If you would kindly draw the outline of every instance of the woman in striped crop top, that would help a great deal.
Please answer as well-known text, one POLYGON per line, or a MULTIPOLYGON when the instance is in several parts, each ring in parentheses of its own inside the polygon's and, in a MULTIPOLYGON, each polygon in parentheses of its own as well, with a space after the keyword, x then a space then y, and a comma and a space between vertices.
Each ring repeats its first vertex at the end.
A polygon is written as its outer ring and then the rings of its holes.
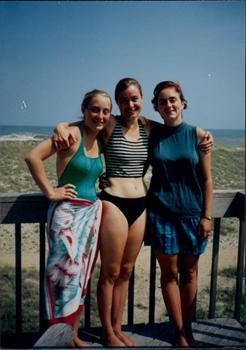
POLYGON ((106 167, 106 174, 110 185, 101 192, 100 197, 103 201, 103 215, 100 233, 100 252, 102 261, 101 270, 98 286, 98 306, 103 329, 103 335, 105 344, 113 346, 134 346, 133 341, 122 332, 121 327, 124 307, 131 273, 142 244, 145 230, 146 218, 146 188, 143 177, 147 169, 148 147, 148 131, 139 119, 142 103, 142 92, 141 87, 135 79, 125 78, 118 82, 115 91, 115 100, 119 107, 121 115, 111 119, 104 137, 104 152, 106 167))
POLYGON ((47 231, 49 246, 49 252, 45 276, 45 315, 49 325, 61 322, 72 325, 73 335, 69 346, 79 348, 87 345, 77 336, 80 323, 80 315, 83 309, 87 286, 97 253, 97 246, 102 208, 102 202, 97 198, 95 184, 103 169, 103 165, 101 157, 101 148, 97 138, 99 132, 104 128, 110 117, 112 104, 110 96, 102 90, 93 90, 86 94, 80 107, 85 119, 77 125, 69 128, 76 136, 77 141, 65 150, 57 151, 51 138, 46 139, 27 154, 25 160, 37 184, 46 197, 51 200, 48 212, 47 231), (43 162, 57 152, 57 167, 58 187, 53 187, 48 181, 43 162))
MULTIPOLYGON (((103 202, 103 212, 100 231, 100 241, 101 269, 98 286, 98 304, 100 317, 103 329, 103 341, 106 346, 134 346, 133 341, 122 332, 121 326, 125 302, 131 273, 142 244, 145 230, 146 218, 146 186, 143 179, 148 166, 148 145, 151 123, 140 115, 142 104, 142 90, 138 81, 131 78, 124 78, 117 83, 115 90, 115 99, 120 111, 120 116, 112 116, 102 134, 106 168, 106 173, 108 184, 101 192, 100 198, 103 202)), ((68 144, 73 140, 73 136, 66 131, 66 124, 60 124, 56 129, 55 138, 59 139, 68 144)), ((207 141, 206 147, 212 144, 207 141)))

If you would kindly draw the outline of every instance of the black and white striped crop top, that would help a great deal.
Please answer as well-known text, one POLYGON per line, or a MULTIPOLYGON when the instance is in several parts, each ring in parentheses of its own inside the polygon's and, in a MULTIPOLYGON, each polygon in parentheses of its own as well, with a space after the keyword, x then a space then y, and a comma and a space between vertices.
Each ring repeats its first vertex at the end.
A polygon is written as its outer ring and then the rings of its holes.
POLYGON ((107 176, 112 177, 116 177, 133 178, 140 177, 144 176, 148 166, 147 160, 148 158, 148 136, 146 132, 145 127, 139 122, 139 137, 137 141, 130 141, 125 138, 123 134, 122 127, 120 123, 120 117, 116 115, 116 124, 110 137, 107 143, 104 147, 104 152, 106 167, 106 172, 107 176))

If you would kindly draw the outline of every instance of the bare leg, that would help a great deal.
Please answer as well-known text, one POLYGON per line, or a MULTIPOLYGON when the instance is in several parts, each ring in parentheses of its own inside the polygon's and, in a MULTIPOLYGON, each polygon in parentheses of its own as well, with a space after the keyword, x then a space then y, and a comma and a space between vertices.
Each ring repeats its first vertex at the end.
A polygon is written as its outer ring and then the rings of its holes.
POLYGON ((120 274, 115 284, 114 289, 113 299, 112 318, 112 322, 114 331, 117 336, 126 346, 131 347, 135 345, 133 341, 123 333, 121 327, 123 315, 128 289, 130 276, 134 265, 142 244, 145 229, 146 219, 146 211, 133 223, 129 229, 127 242, 125 248, 121 266, 120 274))
POLYGON ((182 315, 181 302, 180 292, 178 284, 178 255, 170 255, 162 254, 156 251, 156 255, 161 271, 161 283, 163 298, 170 318, 173 323, 175 328, 176 342, 178 346, 188 347, 189 345, 185 336, 183 325, 182 315))
POLYGON ((194 313, 196 300, 197 290, 197 275, 199 256, 181 256, 181 260, 180 283, 180 289, 182 309, 182 313, 183 317, 184 327, 188 341, 190 345, 194 344, 194 338, 192 332, 192 321, 194 313))
POLYGON ((78 332, 80 324, 80 314, 78 314, 75 319, 75 320, 73 324, 73 337, 70 343, 71 348, 72 347, 79 348, 87 347, 90 345, 86 342, 81 340, 78 336, 78 332))
POLYGON ((114 290, 115 284, 120 274, 120 268, 127 239, 128 233, 128 223, 121 211, 114 205, 106 201, 103 201, 103 213, 101 225, 99 249, 100 249, 101 261, 101 268, 98 286, 98 306, 103 332, 103 341, 105 345, 111 347, 116 346, 121 347, 126 345, 115 335, 112 323, 112 310, 114 290))

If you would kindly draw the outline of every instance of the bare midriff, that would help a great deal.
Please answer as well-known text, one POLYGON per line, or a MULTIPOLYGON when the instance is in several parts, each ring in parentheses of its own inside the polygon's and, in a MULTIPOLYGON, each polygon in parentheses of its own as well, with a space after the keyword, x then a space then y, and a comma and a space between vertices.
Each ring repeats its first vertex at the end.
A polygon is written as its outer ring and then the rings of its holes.
POLYGON ((110 185, 104 189, 106 192, 112 195, 125 198, 136 198, 143 197, 147 194, 147 189, 143 178, 142 177, 136 178, 129 178, 113 177, 109 177, 110 185))

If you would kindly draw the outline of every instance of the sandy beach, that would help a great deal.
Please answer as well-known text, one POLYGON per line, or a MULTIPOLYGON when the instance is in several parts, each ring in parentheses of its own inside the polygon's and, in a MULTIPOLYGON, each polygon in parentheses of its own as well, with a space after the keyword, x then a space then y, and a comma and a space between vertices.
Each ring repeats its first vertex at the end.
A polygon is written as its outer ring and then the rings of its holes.
MULTIPOLYGON (((27 151, 32 148, 35 143, 32 141, 21 142, 3 141, 0 144, 0 166, 1 170, 0 187, 0 193, 11 192, 39 192, 38 188, 35 184, 31 176, 23 159, 27 151)), ((245 185, 245 175, 244 168, 245 151, 243 147, 238 147, 230 148, 220 147, 213 150, 213 168, 212 166, 214 185, 214 189, 244 189, 245 185)), ((147 322, 149 270, 150 252, 149 247, 143 246, 136 263, 135 296, 136 313, 135 314, 135 322, 147 322)), ((236 267, 238 223, 236 219, 224 219, 222 223, 221 234, 219 264, 219 271, 223 271, 227 269, 232 269, 236 267)), ((38 257, 39 247, 39 240, 38 225, 23 225, 22 242, 22 260, 23 268, 33 268, 38 269, 39 261, 38 257)), ((208 300, 208 293, 207 289, 210 281, 210 270, 211 264, 212 242, 213 238, 211 237, 205 254, 201 256, 199 267, 199 285, 198 302, 205 310, 208 300)), ((14 229, 12 225, 2 225, 0 235, 0 248, 1 252, 0 261, 1 267, 6 266, 14 266, 15 253, 14 236, 14 229)), ((160 288, 159 277, 157 277, 156 286, 157 290, 156 297, 156 302, 159 306, 156 309, 156 321, 161 321, 166 313, 163 303, 160 288)), ((56 177, 54 172, 55 166, 55 157, 46 162, 46 168, 49 178, 52 183, 56 184, 56 177)), ((225 277, 222 274, 219 278, 219 285, 233 286, 235 282, 232 278, 225 277)), ((151 174, 149 171, 146 176, 146 181, 148 184, 151 174)), ((157 265, 157 276, 159 276, 159 269, 157 265)), ((98 259, 98 266, 100 262, 98 259)))

